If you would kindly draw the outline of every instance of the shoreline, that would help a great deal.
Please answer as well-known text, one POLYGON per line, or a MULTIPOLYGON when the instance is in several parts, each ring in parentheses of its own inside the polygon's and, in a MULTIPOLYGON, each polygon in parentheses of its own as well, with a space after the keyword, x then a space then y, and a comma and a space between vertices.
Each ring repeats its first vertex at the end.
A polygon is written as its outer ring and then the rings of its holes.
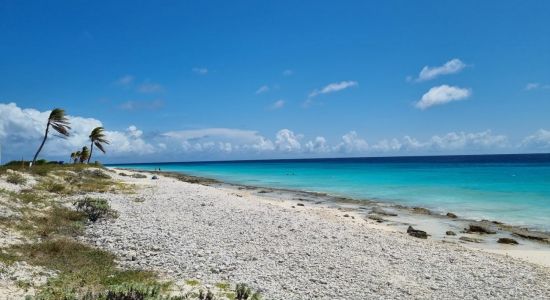
POLYGON ((470 248, 461 243, 445 242, 432 238, 420 239, 409 235, 397 226, 388 226, 364 217, 361 211, 346 206, 334 207, 332 202, 315 203, 286 197, 272 197, 258 189, 223 186, 210 180, 203 185, 200 180, 183 175, 169 176, 165 174, 116 169, 112 178, 134 186, 135 193, 131 195, 103 195, 118 213, 118 219, 91 224, 86 230, 85 241, 115 254, 123 268, 150 269, 159 272, 177 284, 199 282, 208 287, 226 283, 247 282, 267 299, 362 299, 369 298, 410 299, 474 298, 515 299, 520 298, 539 299, 549 297, 550 267, 513 257, 470 248), (195 181, 190 183, 180 179, 195 181))
POLYGON ((110 169, 162 175, 190 183, 231 189, 235 192, 246 192, 264 198, 291 202, 297 205, 311 205, 328 208, 343 212, 357 214, 353 217, 374 221, 371 225, 375 229, 397 232, 406 232, 409 225, 427 232, 429 239, 450 243, 460 244, 468 248, 517 258, 546 267, 550 267, 550 232, 537 231, 492 220, 475 220, 456 216, 450 211, 451 216, 437 213, 422 207, 411 207, 393 203, 367 199, 362 200, 328 194, 323 192, 308 191, 255 186, 225 182, 211 178, 170 171, 151 171, 147 170, 115 167, 107 167, 110 169), (466 232, 470 223, 497 232, 493 234, 482 234, 475 232, 466 232), (519 245, 500 244, 496 242, 501 238, 510 238, 517 241, 519 245), (456 235, 447 235, 447 231, 453 231, 456 235), (464 236, 468 241, 460 240, 464 236))

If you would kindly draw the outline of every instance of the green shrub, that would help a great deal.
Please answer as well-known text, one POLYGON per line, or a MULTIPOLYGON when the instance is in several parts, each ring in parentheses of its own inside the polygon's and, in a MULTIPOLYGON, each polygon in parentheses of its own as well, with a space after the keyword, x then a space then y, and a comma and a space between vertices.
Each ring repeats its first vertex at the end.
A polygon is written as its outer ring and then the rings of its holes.
POLYGON ((81 172, 82 174, 83 175, 96 178, 107 179, 111 179, 111 176, 110 176, 99 169, 86 169, 81 172))
POLYGON ((251 289, 250 289, 246 284, 242 283, 236 285, 235 294, 236 292, 236 300, 260 300, 261 298, 260 294, 258 292, 252 293, 251 289))
POLYGON ((106 199, 101 199, 86 197, 85 199, 77 201, 73 204, 76 206, 76 210, 85 214, 90 221, 94 222, 101 218, 110 217, 115 217, 116 213, 111 209, 106 199))
POLYGON ((35 299, 115 299, 161 299, 152 297, 134 298, 123 298, 124 291, 137 291, 136 296, 141 292, 156 293, 167 289, 169 283, 160 283, 153 272, 136 270, 123 270, 117 267, 114 254, 94 248, 70 239, 59 238, 61 239, 49 239, 38 243, 13 245, 6 249, 8 253, 14 255, 16 260, 23 260, 32 265, 36 265, 57 271, 57 276, 50 278, 47 283, 39 287, 35 299), (113 296, 120 296, 112 298, 107 297, 110 290, 113 296))
POLYGON ((57 193, 60 194, 66 192, 66 188, 64 184, 58 183, 52 180, 45 180, 41 182, 40 183, 38 187, 43 190, 53 193, 57 193))
POLYGON ((6 180, 7 182, 18 185, 24 185, 27 181, 25 177, 18 173, 14 172, 9 174, 8 173, 6 180))

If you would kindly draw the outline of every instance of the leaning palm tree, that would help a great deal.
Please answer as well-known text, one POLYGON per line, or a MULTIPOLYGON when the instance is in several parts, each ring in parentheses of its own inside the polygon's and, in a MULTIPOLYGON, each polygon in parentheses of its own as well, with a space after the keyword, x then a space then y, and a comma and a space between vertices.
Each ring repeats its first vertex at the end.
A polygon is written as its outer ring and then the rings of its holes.
POLYGON ((76 158, 76 152, 72 152, 70 155, 70 160, 74 162, 76 158))
POLYGON ((76 164, 80 158, 81 154, 81 151, 77 151, 76 150, 74 159, 73 163, 76 164))
POLYGON ((104 128, 102 127, 97 127, 95 128, 94 128, 89 136, 91 142, 90 153, 87 163, 89 164, 91 158, 93 153, 94 145, 102 152, 104 153, 106 152, 104 146, 104 144, 109 144, 109 142, 106 138, 104 132, 104 128))
POLYGON ((88 158, 90 154, 88 148, 89 147, 84 146, 81 151, 80 154, 80 158, 79 156, 80 163, 84 163, 88 158))
POLYGON ((70 128, 69 125, 69 121, 65 115, 65 110, 58 108, 54 108, 51 112, 48 119, 46 128, 43 140, 34 157, 32 163, 34 165, 38 156, 42 149, 47 139, 50 128, 51 127, 63 137, 69 136, 69 132, 70 128))

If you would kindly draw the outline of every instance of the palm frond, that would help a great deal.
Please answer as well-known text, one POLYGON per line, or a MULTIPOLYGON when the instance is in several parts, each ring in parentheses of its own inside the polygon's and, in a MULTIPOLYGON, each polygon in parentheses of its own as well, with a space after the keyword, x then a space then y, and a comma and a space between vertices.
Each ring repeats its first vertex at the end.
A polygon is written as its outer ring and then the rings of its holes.
POLYGON ((70 123, 68 119, 65 114, 65 112, 63 109, 55 108, 50 114, 48 121, 48 122, 52 127, 53 129, 63 136, 69 136, 69 131, 71 128, 69 125, 70 123))
POLYGON ((106 153, 106 152, 103 145, 101 143, 95 142, 94 143, 94 144, 101 152, 106 153))
POLYGON ((89 137, 91 141, 101 152, 106 153, 104 144, 105 145, 111 144, 110 143, 106 138, 103 127, 97 127, 92 130, 92 131, 89 137))

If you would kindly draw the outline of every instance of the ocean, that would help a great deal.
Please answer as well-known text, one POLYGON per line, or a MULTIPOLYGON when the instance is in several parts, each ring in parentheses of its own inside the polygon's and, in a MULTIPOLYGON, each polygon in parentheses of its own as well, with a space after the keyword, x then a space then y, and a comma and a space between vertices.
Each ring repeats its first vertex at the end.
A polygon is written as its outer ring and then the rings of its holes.
POLYGON ((522 154, 516 155, 421 156, 416 157, 345 158, 331 159, 260 160, 250 161, 198 162, 122 164, 109 166, 135 169, 171 171, 212 178, 231 183, 255 186, 322 192, 355 199, 366 199, 405 205, 425 207, 440 213, 452 212, 466 218, 496 220, 529 228, 550 231, 550 154, 522 154))

